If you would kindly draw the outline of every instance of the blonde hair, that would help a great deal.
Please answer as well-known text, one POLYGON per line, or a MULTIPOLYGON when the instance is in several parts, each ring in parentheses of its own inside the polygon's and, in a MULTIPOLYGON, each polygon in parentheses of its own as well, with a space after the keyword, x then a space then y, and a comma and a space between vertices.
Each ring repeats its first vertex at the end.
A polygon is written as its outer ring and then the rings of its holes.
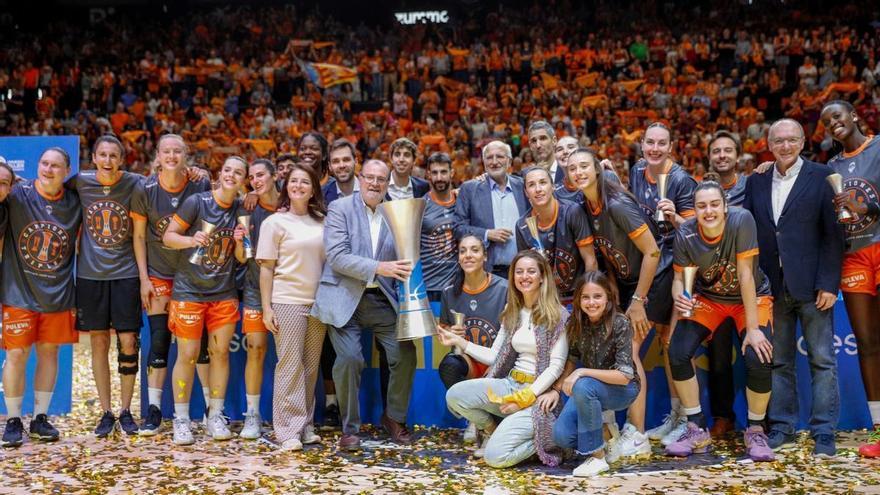
POLYGON ((524 306, 524 299, 522 294, 515 286, 514 278, 516 265, 521 259, 526 258, 534 260, 538 265, 541 277, 541 286, 538 298, 531 310, 531 320, 533 324, 549 329, 554 329, 561 319, 561 306, 551 266, 545 256, 535 250, 522 250, 514 257, 509 267, 509 278, 511 282, 508 287, 507 303, 501 314, 502 325, 512 333, 518 325, 520 311, 524 306))

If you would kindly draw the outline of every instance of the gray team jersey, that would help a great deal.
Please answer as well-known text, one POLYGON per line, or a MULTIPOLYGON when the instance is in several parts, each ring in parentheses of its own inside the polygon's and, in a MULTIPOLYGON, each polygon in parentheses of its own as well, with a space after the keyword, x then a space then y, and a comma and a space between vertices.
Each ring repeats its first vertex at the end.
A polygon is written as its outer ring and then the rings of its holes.
POLYGON ((733 206, 741 206, 745 198, 745 192, 747 180, 747 176, 741 174, 737 174, 735 183, 728 187, 724 187, 724 191, 727 198, 728 205, 733 206))
MULTIPOLYGON (((872 137, 861 149, 852 154, 841 153, 829 160, 828 165, 837 173, 844 177, 844 190, 860 201, 868 203, 880 203, 878 196, 878 187, 880 187, 880 139, 872 137)), ((854 223, 844 223, 847 245, 847 253, 853 252, 873 244, 880 242, 880 223, 876 214, 869 214, 858 217, 854 223)))
POLYGON ((597 253, 605 261, 605 266, 613 272, 617 280, 626 283, 636 283, 639 277, 643 256, 642 252, 638 249, 633 240, 644 232, 649 231, 654 235, 654 224, 647 219, 645 214, 632 198, 624 194, 607 198, 605 207, 593 209, 592 205, 587 204, 585 208, 592 228, 594 245, 597 253))
POLYGON ((584 198, 582 191, 579 188, 569 189, 564 182, 555 186, 554 195, 557 199, 579 204, 584 202, 584 198))
POLYGON ((500 329, 500 315, 506 304, 508 281, 501 277, 489 274, 490 278, 485 288, 478 292, 473 294, 463 291, 457 294, 455 288, 451 286, 446 287, 441 294, 441 313, 440 320, 442 324, 451 325, 454 321, 452 311, 465 314, 466 338, 470 341, 482 346, 491 347, 500 329))
MULTIPOLYGON (((538 227, 538 237, 545 253, 554 270, 555 280, 562 303, 567 305, 573 295, 574 287, 578 277, 584 273, 584 260, 580 257, 579 246, 587 245, 593 242, 591 230, 587 216, 580 205, 565 201, 557 201, 559 206, 556 219, 553 224, 544 229, 538 227)), ((533 214, 531 209, 517 221, 515 232, 518 251, 535 247, 536 243, 527 226, 525 219, 533 214)))
MULTIPOLYGON (((245 265, 246 272, 243 290, 243 303, 245 308, 255 310, 262 311, 262 305, 259 282, 260 268, 255 258, 250 258, 245 265)), ((256 253, 259 239, 260 229, 263 221, 275 212, 275 209, 260 202, 250 214, 251 220, 250 238, 253 246, 254 253, 256 253)))
POLYGON ((147 221, 146 239, 149 276, 165 279, 174 279, 181 251, 165 247, 162 241, 162 237, 174 214, 186 199, 194 194, 211 190, 211 183, 205 179, 194 182, 187 180, 182 187, 176 190, 167 189, 159 183, 158 176, 148 178, 143 184, 135 189, 131 204, 131 217, 138 217, 147 221))
POLYGON ((430 194, 425 197, 426 201, 426 207, 422 222, 422 226, 420 242, 420 257, 423 269, 423 276, 426 283, 426 291, 440 291, 449 285, 458 267, 456 244, 453 233, 454 223, 453 215, 455 206, 454 200, 447 204, 437 203, 430 194))
POLYGON ((81 225, 81 210, 78 197, 74 191, 63 189, 57 197, 49 198, 39 192, 34 180, 14 185, 6 201, 9 221, 4 243, 2 279, 0 286, 0 302, 6 305, 44 313, 53 313, 73 308, 75 303, 73 268, 76 237, 81 225))
POLYGON ((188 197, 174 215, 174 221, 185 227, 184 235, 191 236, 202 229, 202 221, 207 221, 216 227, 209 237, 209 245, 203 249, 204 255, 200 264, 190 263, 189 258, 198 248, 182 249, 174 279, 172 299, 178 301, 210 302, 237 298, 235 279, 236 268, 239 264, 234 255, 235 243, 233 235, 238 215, 246 214, 239 199, 235 199, 232 204, 222 205, 215 199, 213 191, 206 191, 188 197))
POLYGON ((103 184, 98 181, 96 170, 82 171, 68 181, 68 186, 76 189, 82 206, 83 228, 77 260, 77 277, 94 280, 114 280, 138 277, 138 272, 132 245, 132 222, 130 216, 130 208, 133 194, 145 177, 123 171, 120 177, 114 184, 103 184))
MULTIPOLYGON (((758 253, 757 228, 751 213, 739 207, 729 207, 725 226, 721 238, 711 243, 704 238, 695 218, 690 219, 680 226, 674 239, 674 264, 676 271, 685 266, 698 266, 698 273, 693 291, 714 302, 742 304, 742 300, 737 272, 737 258, 756 257, 758 253)), ((757 296, 770 295, 770 288, 768 280, 760 269, 756 258, 752 264, 757 296)))

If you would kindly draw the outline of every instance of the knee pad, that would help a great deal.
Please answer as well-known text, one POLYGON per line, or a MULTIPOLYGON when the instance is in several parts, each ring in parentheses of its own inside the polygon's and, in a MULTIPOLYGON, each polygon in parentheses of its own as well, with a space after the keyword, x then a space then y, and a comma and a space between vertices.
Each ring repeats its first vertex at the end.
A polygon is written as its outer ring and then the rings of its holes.
POLYGON ((117 347, 118 355, 117 359, 118 363, 118 373, 122 375, 133 375, 137 374, 139 368, 138 367, 140 344, 140 335, 135 332, 135 351, 131 354, 124 353, 121 347, 121 342, 117 336, 117 347))
POLYGON ((210 364, 210 358, 208 350, 208 337, 207 332, 203 332, 200 346, 199 355, 197 359, 197 364, 210 364))
POLYGON ((469 371, 469 367, 467 362, 462 356, 449 353, 441 360, 438 366, 438 371, 441 380, 447 389, 451 388, 455 384, 467 378, 469 371))
POLYGON ((149 367, 158 369, 167 367, 168 357, 171 340, 171 334, 168 328, 168 314, 154 315, 148 316, 151 334, 148 362, 149 367))
POLYGON ((694 368, 691 360, 693 356, 689 354, 687 350, 677 346, 671 346, 668 353, 671 373, 674 381, 685 381, 695 376, 694 368))
POLYGON ((747 388, 756 393, 766 393, 771 391, 772 385, 772 363, 761 363, 760 359, 753 349, 749 345, 746 349, 744 357, 747 376, 747 388))

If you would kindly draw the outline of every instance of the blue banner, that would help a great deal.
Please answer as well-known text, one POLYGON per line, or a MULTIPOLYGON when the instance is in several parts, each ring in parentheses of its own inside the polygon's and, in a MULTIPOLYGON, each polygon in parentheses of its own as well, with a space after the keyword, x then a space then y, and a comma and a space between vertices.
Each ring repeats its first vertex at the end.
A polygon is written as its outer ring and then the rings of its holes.
MULTIPOLYGON (((50 137, 0 137, 0 155, 13 169, 17 175, 26 179, 36 179, 39 159, 45 149, 52 147, 60 147, 70 155, 72 174, 78 172, 80 136, 52 136, 50 137)), ((54 415, 70 413, 72 404, 72 346, 64 345, 59 348, 59 364, 56 385, 48 414, 54 415)), ((29 415, 33 410, 33 378, 36 365, 36 352, 31 352, 27 367, 26 383, 23 407, 23 412, 29 415)), ((3 386, 0 384, 0 414, 6 414, 3 386)), ((5 362, 5 352, 0 348, 0 363, 5 362)))

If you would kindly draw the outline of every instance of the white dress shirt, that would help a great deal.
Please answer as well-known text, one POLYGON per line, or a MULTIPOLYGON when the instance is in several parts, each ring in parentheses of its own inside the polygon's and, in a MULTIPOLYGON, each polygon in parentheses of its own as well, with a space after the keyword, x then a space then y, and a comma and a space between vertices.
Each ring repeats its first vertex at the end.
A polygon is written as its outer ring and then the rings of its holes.
MULTIPOLYGON (((383 220, 382 217, 376 209, 376 211, 372 210, 369 206, 364 203, 365 210, 370 227, 370 232, 372 255, 375 259, 377 252, 381 228, 383 220)), ((376 276, 373 279, 373 283, 367 285, 367 288, 374 288, 379 287, 376 276)))
POLYGON ((784 175, 780 174, 778 169, 774 164, 771 193, 772 208, 774 221, 777 225, 788 197, 791 191, 803 164, 803 159, 799 157, 795 163, 788 169, 784 175))
POLYGON ((392 200, 411 199, 414 197, 413 186, 413 182, 411 176, 408 180, 406 186, 402 187, 397 186, 393 178, 393 173, 391 179, 389 180, 387 192, 392 200))

